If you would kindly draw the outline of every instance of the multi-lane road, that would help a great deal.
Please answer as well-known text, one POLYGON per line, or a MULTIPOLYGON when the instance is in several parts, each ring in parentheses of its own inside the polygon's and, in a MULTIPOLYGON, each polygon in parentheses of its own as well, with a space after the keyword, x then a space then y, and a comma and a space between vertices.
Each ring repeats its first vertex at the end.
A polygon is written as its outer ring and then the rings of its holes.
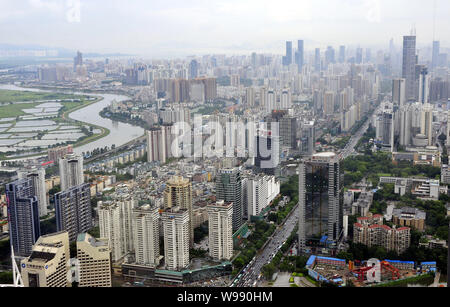
POLYGON ((299 214, 298 204, 292 211, 285 221, 285 223, 279 226, 275 231, 271 238, 268 239, 268 242, 265 246, 262 251, 258 252, 256 256, 253 259, 244 269, 233 282, 231 286, 238 287, 253 287, 257 286, 261 278, 261 270, 264 265, 269 264, 287 240, 291 234, 298 222, 299 214))

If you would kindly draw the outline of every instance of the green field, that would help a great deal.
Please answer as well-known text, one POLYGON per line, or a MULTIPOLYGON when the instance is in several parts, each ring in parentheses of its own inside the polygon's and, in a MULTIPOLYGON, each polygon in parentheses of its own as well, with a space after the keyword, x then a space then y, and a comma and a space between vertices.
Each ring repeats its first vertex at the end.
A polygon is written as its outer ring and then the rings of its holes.
POLYGON ((56 93, 45 93, 26 91, 2 90, 0 90, 0 103, 22 102, 45 100, 71 99, 81 99, 85 97, 80 95, 75 95, 56 93))
POLYGON ((33 108, 38 105, 40 104, 38 103, 27 103, 23 104, 14 104, 2 106, 0 106, 0 118, 14 118, 18 116, 26 115, 27 114, 21 110, 26 109, 28 109, 33 108))

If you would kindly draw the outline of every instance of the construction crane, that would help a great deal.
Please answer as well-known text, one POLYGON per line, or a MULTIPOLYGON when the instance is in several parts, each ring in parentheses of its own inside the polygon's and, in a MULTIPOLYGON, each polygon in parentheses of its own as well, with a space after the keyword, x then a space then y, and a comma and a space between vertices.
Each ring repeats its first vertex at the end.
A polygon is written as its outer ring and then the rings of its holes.
POLYGON ((386 261, 382 261, 381 264, 381 272, 390 272, 392 276, 392 280, 396 280, 400 279, 400 276, 399 269, 391 265, 387 262, 386 261))

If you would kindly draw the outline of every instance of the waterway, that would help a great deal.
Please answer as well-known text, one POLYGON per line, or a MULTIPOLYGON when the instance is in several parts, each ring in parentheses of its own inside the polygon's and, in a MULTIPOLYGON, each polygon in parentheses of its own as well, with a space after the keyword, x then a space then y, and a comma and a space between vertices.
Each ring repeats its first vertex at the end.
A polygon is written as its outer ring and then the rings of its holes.
POLYGON ((45 90, 29 88, 24 88, 8 84, 0 84, 0 89, 21 91, 44 92, 49 92, 70 94, 85 95, 96 97, 101 97, 104 99, 81 109, 73 112, 68 116, 72 119, 94 125, 100 126, 110 130, 110 134, 107 136, 98 140, 84 145, 80 147, 74 148, 74 151, 79 154, 87 151, 91 151, 97 148, 103 148, 107 146, 111 147, 111 145, 121 146, 143 135, 144 133, 144 129, 127 124, 118 122, 103 118, 99 114, 103 109, 111 104, 115 100, 119 102, 129 99, 125 96, 112 94, 103 94, 83 93, 72 91, 45 90))

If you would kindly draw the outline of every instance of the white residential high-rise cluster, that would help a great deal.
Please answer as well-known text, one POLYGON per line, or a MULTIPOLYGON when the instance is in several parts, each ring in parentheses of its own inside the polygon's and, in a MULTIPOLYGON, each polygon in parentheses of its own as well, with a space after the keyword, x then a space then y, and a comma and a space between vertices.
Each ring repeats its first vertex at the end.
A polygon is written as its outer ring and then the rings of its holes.
POLYGON ((173 207, 165 210, 162 214, 161 217, 163 224, 164 245, 165 249, 164 253, 165 265, 166 269, 176 271, 184 268, 189 265, 189 239, 190 235, 189 218, 189 214, 188 210, 177 207, 173 207))
POLYGON ((222 260, 230 260, 233 256, 233 234, 232 227, 233 205, 232 203, 225 203, 224 201, 220 201, 215 204, 211 204, 207 206, 209 225, 209 253, 212 258, 219 261, 222 260))

